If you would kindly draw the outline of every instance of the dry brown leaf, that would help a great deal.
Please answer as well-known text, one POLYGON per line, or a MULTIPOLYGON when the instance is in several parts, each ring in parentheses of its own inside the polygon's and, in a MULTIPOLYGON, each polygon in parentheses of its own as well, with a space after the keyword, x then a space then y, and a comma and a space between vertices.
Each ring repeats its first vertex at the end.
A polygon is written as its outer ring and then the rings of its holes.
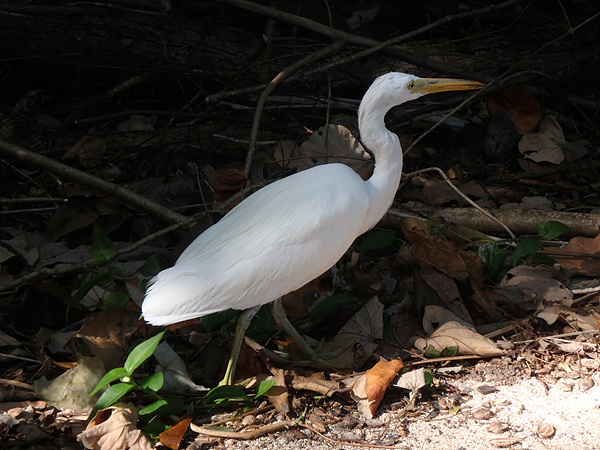
POLYGON ((118 408, 114 407, 99 412, 84 431, 77 436, 86 449, 95 450, 150 450, 155 448, 154 444, 136 428, 136 424, 138 417, 137 413, 133 409, 125 408, 118 408))
POLYGON ((600 276, 600 235, 593 238, 575 237, 570 240, 565 247, 544 249, 552 251, 552 255, 560 266, 570 274, 576 274, 584 276, 600 276))
POLYGON ((306 141, 301 144, 296 154, 293 155, 294 159, 290 160, 287 166, 296 168, 300 171, 325 163, 342 163, 349 166, 358 173, 361 174, 373 164, 369 160, 369 156, 360 143, 346 126, 338 124, 331 124, 322 127, 311 135, 306 141))
POLYGON ((545 266, 538 266, 534 267, 523 265, 512 268, 504 277, 500 284, 500 291, 508 291, 512 290, 518 292, 525 301, 531 301, 539 302, 542 300, 552 303, 561 303, 566 306, 571 306, 573 299, 573 294, 565 285, 554 277, 559 275, 555 269, 545 266))
POLYGON ((583 311, 561 305, 552 305, 537 314, 538 317, 546 321, 550 325, 554 324, 560 317, 569 324, 574 330, 591 331, 599 331, 599 324, 594 315, 589 314, 583 315, 583 311))
POLYGON ((275 408, 278 413, 285 414, 290 411, 288 398, 289 396, 289 392, 285 380, 285 370, 278 369, 275 376, 268 378, 275 381, 276 383, 265 395, 269 401, 275 408))
POLYGON ((295 390, 306 390, 315 392, 329 397, 341 390, 340 384, 338 382, 331 380, 327 380, 322 373, 315 373, 308 377, 305 377, 291 372, 293 375, 291 385, 295 390))
POLYGON ((191 418, 187 418, 182 420, 173 426, 163 432, 159 434, 160 443, 165 446, 173 450, 177 450, 178 449, 183 438, 188 429, 191 422, 191 418))
POLYGON ((78 364, 61 375, 51 380, 42 377, 34 381, 35 392, 41 399, 46 400, 49 404, 57 406, 61 408, 71 408, 76 409, 94 406, 95 398, 90 398, 89 394, 100 380, 102 376, 106 371, 102 363, 95 358, 87 356, 81 357, 78 364))
POLYGON ((468 278, 468 272, 461 254, 452 242, 432 236, 428 232, 425 225, 420 221, 412 219, 403 220, 402 227, 406 239, 413 245, 412 255, 418 260, 434 267, 450 277, 465 283, 468 278))
MULTIPOLYGON (((215 206, 223 202, 250 185, 250 183, 244 172, 238 169, 227 169, 216 179, 213 185, 214 199, 214 204, 215 206)), ((227 210, 232 209, 238 202, 234 202, 233 204, 228 205, 227 210)))
POLYGON ((107 371, 122 364, 125 358, 125 354, 128 348, 129 338, 137 328, 137 324, 139 320, 139 313, 129 312, 120 309, 116 310, 106 310, 88 318, 76 336, 85 342, 89 349, 104 365, 107 371))
POLYGON ((549 162, 555 164, 560 164, 565 158, 562 148, 566 144, 562 129, 556 120, 553 116, 548 115, 540 122, 539 132, 535 133, 529 132, 524 134, 518 144, 519 152, 527 158, 537 162, 549 162))
POLYGON ((340 355, 329 360, 331 364, 347 366, 359 366, 367 360, 373 353, 377 347, 376 341, 383 338, 383 305, 376 296, 369 301, 340 329, 332 341, 324 345, 323 353, 333 352, 350 343, 354 344, 340 355), (355 348, 360 350, 355 352, 355 348))
POLYGON ((424 331, 428 334, 433 333, 435 329, 444 324, 452 321, 460 323, 465 327, 475 330, 472 324, 462 320, 449 310, 437 305, 427 305, 424 310, 423 319, 422 319, 424 331))
POLYGON ((382 360, 377 363, 363 375, 359 376, 353 384, 351 394, 354 400, 357 401, 357 407, 362 416, 371 419, 384 396, 387 389, 403 366, 402 360, 396 360, 388 361, 382 360))
POLYGON ((486 103, 488 111, 492 116, 503 110, 508 114, 515 125, 519 134, 523 134, 524 132, 533 130, 541 120, 541 107, 533 95, 523 86, 519 84, 514 84, 500 91, 489 94, 486 98, 486 103))
POLYGON ((428 338, 420 338, 415 341, 415 347, 424 352, 430 346, 437 350, 441 351, 449 347, 458 346, 460 355, 475 355, 484 357, 505 355, 505 351, 499 348, 494 342, 462 324, 455 321, 451 321, 442 325, 428 338))
POLYGON ((425 283, 435 291, 444 303, 447 309, 460 318, 470 322, 471 320, 469 313, 463 303, 457 286, 455 280, 437 270, 425 264, 419 271, 418 273, 425 283))

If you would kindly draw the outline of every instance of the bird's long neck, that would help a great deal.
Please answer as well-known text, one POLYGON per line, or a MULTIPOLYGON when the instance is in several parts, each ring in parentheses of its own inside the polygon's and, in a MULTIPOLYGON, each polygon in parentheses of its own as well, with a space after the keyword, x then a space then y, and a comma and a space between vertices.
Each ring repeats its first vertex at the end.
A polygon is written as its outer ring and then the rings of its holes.
POLYGON ((392 203, 400 181, 403 163, 402 149, 397 135, 389 131, 385 126, 385 115, 392 105, 373 106, 366 95, 359 109, 359 127, 362 141, 375 157, 375 166, 372 176, 366 181, 372 194, 372 201, 364 231, 366 231, 375 225, 385 214, 392 203))

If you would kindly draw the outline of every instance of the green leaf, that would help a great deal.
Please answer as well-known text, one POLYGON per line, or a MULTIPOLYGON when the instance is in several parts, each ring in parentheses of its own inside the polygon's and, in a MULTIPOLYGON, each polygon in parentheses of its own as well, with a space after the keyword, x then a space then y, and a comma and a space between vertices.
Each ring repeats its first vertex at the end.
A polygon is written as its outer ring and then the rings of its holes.
POLYGON ((96 222, 93 227, 91 253, 93 257, 96 262, 105 262, 111 260, 116 254, 116 250, 113 243, 108 236, 100 226, 96 222))
POLYGON ((109 278, 109 274, 105 273, 100 273, 85 282, 78 290, 69 301, 66 310, 66 318, 68 319, 69 314, 72 307, 83 299, 88 292, 101 281, 105 279, 109 278))
POLYGON ((130 374, 146 360, 151 356, 158 345, 165 332, 163 331, 137 345, 128 356, 124 364, 125 368, 130 374))
POLYGON ((116 292, 111 292, 103 302, 102 307, 103 310, 111 310, 118 309, 124 306, 130 299, 130 295, 127 293, 115 291, 116 292))
POLYGON ((520 260, 540 250, 542 245, 540 237, 529 237, 522 240, 517 246, 514 250, 511 259, 512 265, 516 266, 520 260))
POLYGON ((137 271, 144 276, 152 277, 162 270, 162 266, 160 262, 160 257, 156 254, 149 256, 140 269, 137 271))
POLYGON ((148 389, 152 391, 156 392, 162 388, 164 381, 164 375, 162 371, 158 371, 160 372, 156 372, 139 382, 140 386, 144 389, 148 389))
POLYGON ((324 316, 333 312, 337 312, 341 309, 353 309, 357 304, 355 297, 347 293, 333 295, 318 302, 314 306, 309 312, 308 316, 311 318, 324 316))
POLYGON ((430 369, 425 369, 423 373, 424 375, 424 380, 426 384, 427 385, 431 385, 433 382, 433 375, 430 369))
POLYGON ((240 388, 236 386, 228 385, 223 386, 218 386, 209 391, 203 399, 202 402, 203 405, 217 405, 221 404, 225 402, 236 401, 251 401, 250 397, 240 388))
POLYGON ((255 398, 262 396, 274 386, 277 384, 274 380, 264 380, 259 383, 256 391, 255 398))
POLYGON ((455 356, 459 354, 459 346, 451 346, 444 348, 440 353, 440 357, 451 357, 455 356))
POLYGON ((441 352, 436 349, 432 346, 431 345, 424 351, 423 356, 426 358, 430 359, 439 357, 439 356, 441 352))
POLYGON ((548 221, 542 224, 538 222, 538 234, 542 240, 551 240, 555 239, 564 233, 570 231, 570 227, 560 222, 556 221, 548 221))
POLYGON ((162 407, 168 404, 168 401, 164 399, 160 399, 156 401, 139 410, 139 416, 152 414, 154 413, 162 407))
POLYGON ((382 231, 373 231, 367 234, 360 242, 359 246, 359 250, 364 251, 369 251, 378 250, 389 246, 393 244, 395 240, 395 233, 391 231, 380 230, 382 231))
POLYGON ((112 382, 119 379, 132 375, 123 367, 119 367, 111 370, 105 374, 92 391, 89 395, 90 397, 97 393, 100 389, 112 382))
POLYGON ((111 406, 119 400, 131 390, 136 386, 132 383, 119 383, 111 386, 101 395, 94 406, 94 410, 101 410, 111 406))

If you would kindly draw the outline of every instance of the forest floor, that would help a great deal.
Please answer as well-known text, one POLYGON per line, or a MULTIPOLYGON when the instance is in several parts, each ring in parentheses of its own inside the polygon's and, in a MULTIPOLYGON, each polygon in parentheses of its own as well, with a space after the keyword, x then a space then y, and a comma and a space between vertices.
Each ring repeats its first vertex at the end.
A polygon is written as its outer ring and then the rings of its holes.
POLYGON ((328 448, 487 449, 600 449, 600 234, 599 19, 597 2, 552 3, 507 1, 475 9, 472 3, 446 2, 447 10, 428 4, 405 9, 393 1, 279 5, 281 12, 266 4, 242 1, 180 2, 173 9, 140 9, 123 0, 107 6, 60 2, 5 2, 0 8, 1 69, 0 94, 0 448, 153 448, 156 440, 170 448, 324 449, 328 448), (232 309, 168 330, 156 351, 142 349, 159 330, 139 319, 145 289, 152 276, 173 264, 186 245, 251 192, 284 176, 324 163, 343 162, 367 179, 374 164, 360 142, 356 114, 360 99, 375 77, 391 71, 483 81, 487 87, 478 92, 435 94, 392 110, 385 121, 400 138, 405 154, 402 183, 390 211, 374 229, 359 238, 332 270, 282 300, 290 319, 313 344, 337 353, 335 361, 349 370, 313 367, 276 325, 267 306, 259 311, 247 334, 237 372, 238 387, 210 390, 222 377, 238 312, 232 309), (108 370, 126 367, 111 383, 122 388, 88 426, 86 422, 97 397, 87 396, 108 370))

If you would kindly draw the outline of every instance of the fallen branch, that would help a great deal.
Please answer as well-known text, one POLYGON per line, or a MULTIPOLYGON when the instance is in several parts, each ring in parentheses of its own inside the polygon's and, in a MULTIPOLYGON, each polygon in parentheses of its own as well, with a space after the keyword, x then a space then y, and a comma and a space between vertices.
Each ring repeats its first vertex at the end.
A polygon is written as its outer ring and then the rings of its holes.
MULTIPOLYGON (((549 211, 526 209, 496 209, 487 211, 518 235, 524 234, 537 235, 539 223, 544 223, 551 220, 561 222, 571 229, 563 235, 567 237, 579 236, 596 237, 600 232, 600 215, 569 212, 549 211)), ((446 224, 465 226, 487 234, 501 234, 506 231, 502 226, 477 210, 472 208, 452 208, 442 209, 424 206, 417 208, 411 208, 411 217, 419 216, 425 218, 440 217, 446 224)), ((391 209, 383 221, 383 225, 395 228, 400 226, 399 222, 408 216, 397 209, 391 209)))
POLYGON ((61 177, 88 186, 122 201, 140 210, 165 222, 174 224, 188 220, 186 216, 182 215, 125 188, 49 158, 13 144, 0 140, 0 153, 17 160, 24 164, 42 169, 61 177))

